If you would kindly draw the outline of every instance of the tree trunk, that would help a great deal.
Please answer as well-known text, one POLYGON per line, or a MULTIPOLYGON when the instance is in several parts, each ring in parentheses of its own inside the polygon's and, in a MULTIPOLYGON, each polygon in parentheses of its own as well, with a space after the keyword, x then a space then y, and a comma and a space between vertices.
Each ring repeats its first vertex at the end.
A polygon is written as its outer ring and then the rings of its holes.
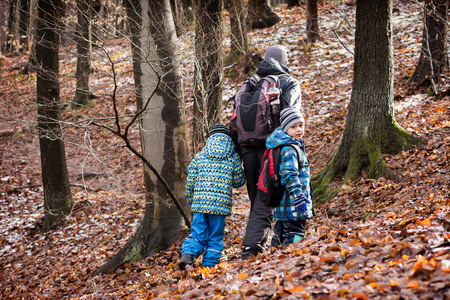
MULTIPOLYGON (((35 72, 37 68, 36 57, 36 42, 34 37, 36 36, 37 26, 37 18, 36 14, 30 14, 29 23, 28 40, 31 44, 31 48, 29 54, 29 58, 27 63, 21 71, 20 73, 23 74, 28 74, 32 72, 35 72)), ((29 12, 31 12, 35 11, 37 5, 36 1, 29 1, 29 12)))
POLYGON ((258 29, 271 27, 280 22, 281 18, 273 11, 270 4, 270 0, 249 0, 248 5, 248 24, 249 24, 248 28, 254 29, 258 29))
POLYGON ((196 12, 195 43, 195 61, 194 84, 194 106, 193 147, 195 153, 197 147, 205 142, 209 126, 216 122, 222 122, 222 116, 223 107, 222 95, 223 73, 223 52, 222 48, 223 34, 223 0, 197 0, 195 7, 196 12))
POLYGON ((306 25, 307 39, 308 43, 313 43, 318 40, 320 39, 320 35, 318 21, 318 5, 317 0, 306 0, 306 25))
POLYGON ((191 22, 192 22, 194 18, 193 11, 193 5, 192 0, 171 0, 171 6, 174 17, 174 21, 176 26, 177 34, 178 36, 181 35, 185 27, 188 27, 191 22))
MULTIPOLYGON (((21 71, 20 73, 23 74, 28 74, 37 70, 36 53, 36 41, 32 42, 29 56, 27 64, 24 67, 21 71)), ((34 30, 35 32, 36 28, 35 26, 31 27, 35 29, 34 30)), ((30 33, 32 34, 30 35, 34 37, 34 33, 30 33)))
POLYGON ((231 31, 230 29, 231 43, 231 50, 230 57, 234 60, 237 56, 237 58, 242 57, 248 54, 249 50, 249 46, 248 42, 246 21, 247 11, 244 4, 244 0, 229 0, 230 23, 231 31))
POLYGON ((305 0, 287 0, 287 8, 292 8, 296 6, 299 6, 300 4, 304 4, 305 0))
POLYGON ((418 86, 428 86, 431 84, 433 92, 437 92, 436 89, 435 84, 439 82, 441 78, 441 74, 444 69, 448 67, 447 44, 447 14, 449 2, 448 0, 426 0, 424 7, 424 24, 422 42, 421 53, 418 64, 413 75, 409 80, 409 84, 414 84, 418 86))
POLYGON ((11 53, 14 52, 14 41, 16 38, 15 26, 13 25, 17 22, 15 22, 15 11, 17 4, 17 0, 10 0, 9 3, 8 25, 7 36, 7 46, 6 51, 11 53))
POLYGON ((327 189, 327 185, 337 176, 344 175, 344 183, 350 179, 354 179, 362 170, 366 170, 368 178, 375 178, 385 175, 385 163, 382 157, 382 153, 395 154, 420 142, 420 140, 403 131, 395 121, 393 99, 393 55, 391 19, 392 11, 392 0, 357 0, 356 17, 355 48, 355 54, 353 88, 342 141, 337 151, 329 161, 324 169, 314 178, 313 185, 315 189, 314 196, 322 201, 328 200, 336 191, 327 189))
POLYGON ((30 9, 30 5, 29 0, 20 0, 19 22, 20 51, 24 52, 28 50, 28 26, 30 18, 30 13, 29 15, 30 9))
MULTIPOLYGON (((189 207, 185 198, 185 182, 187 174, 187 168, 190 161, 187 142, 187 127, 184 110, 184 101, 175 27, 171 12, 169 0, 135 0, 125 2, 131 33, 135 86, 138 111, 142 111, 140 120, 142 153, 165 179, 170 185, 177 199, 182 199, 185 211, 189 207)), ((149 168, 144 167, 144 179, 146 191, 146 202, 144 218, 131 240, 112 258, 94 274, 105 273, 109 270, 114 270, 124 264, 137 261, 169 247, 178 239, 184 224, 184 220, 180 212, 171 200, 164 187, 156 178, 149 168)))
POLYGON ((39 67, 37 70, 37 93, 38 115, 38 123, 41 159, 43 187, 44 191, 44 230, 48 230, 58 219, 70 212, 73 202, 69 184, 62 130, 61 126, 59 76, 59 60, 58 52, 60 41, 60 37, 58 33, 58 23, 59 17, 60 1, 54 0, 39 0, 38 5, 37 33, 36 40, 40 42, 36 44, 36 59, 39 67))
POLYGON ((91 68, 92 38, 91 12, 92 0, 77 0, 78 25, 78 29, 76 33, 77 43, 77 66, 76 73, 77 83, 75 96, 71 104, 72 108, 88 105, 92 97, 91 86, 91 68))

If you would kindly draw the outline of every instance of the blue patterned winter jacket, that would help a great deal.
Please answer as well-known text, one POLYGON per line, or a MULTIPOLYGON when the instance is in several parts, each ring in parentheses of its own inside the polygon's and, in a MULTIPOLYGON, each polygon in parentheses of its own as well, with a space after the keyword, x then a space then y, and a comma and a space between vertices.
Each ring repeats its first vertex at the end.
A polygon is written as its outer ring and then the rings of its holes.
POLYGON ((232 204, 232 188, 240 188, 245 182, 245 177, 240 158, 235 151, 235 147, 233 141, 228 135, 221 133, 217 133, 212 135, 207 139, 205 147, 197 154, 190 164, 188 170, 188 176, 186 186, 186 194, 187 200, 193 212, 222 215, 230 215, 232 204))
POLYGON ((282 131, 280 126, 270 135, 266 141, 266 147, 268 149, 284 145, 281 151, 281 157, 279 173, 281 177, 281 182, 286 188, 281 202, 279 206, 275 208, 274 216, 276 220, 283 221, 293 221, 301 219, 313 218, 312 197, 310 187, 310 172, 309 165, 304 148, 303 140, 297 140, 282 131), (301 202, 306 201, 307 209, 306 213, 299 213, 296 211, 294 201, 301 202), (303 162, 300 169, 299 167, 297 151, 288 144, 295 144, 299 146, 303 153, 303 162))

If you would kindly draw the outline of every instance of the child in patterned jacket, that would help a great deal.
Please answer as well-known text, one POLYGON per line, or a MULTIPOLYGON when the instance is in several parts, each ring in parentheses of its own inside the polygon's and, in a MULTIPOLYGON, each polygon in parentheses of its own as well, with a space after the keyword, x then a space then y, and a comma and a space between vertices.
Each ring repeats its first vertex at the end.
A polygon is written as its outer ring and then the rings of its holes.
POLYGON ((226 216, 231 215, 232 199, 232 188, 239 188, 246 182, 240 158, 235 151, 235 146, 229 134, 229 130, 225 125, 217 123, 210 127, 209 134, 205 147, 197 154, 188 167, 188 174, 186 186, 186 197, 193 214, 192 224, 190 229, 191 233, 183 242, 179 269, 184 270, 188 265, 192 266, 197 258, 203 253, 202 260, 202 266, 212 267, 219 263, 222 254, 225 223, 226 216))
POLYGON ((281 182, 286 188, 283 197, 279 206, 275 208, 274 217, 276 221, 273 229, 274 233, 271 243, 272 247, 285 246, 297 242, 304 237, 305 231, 306 219, 314 217, 314 211, 312 205, 312 191, 310 183, 310 174, 309 163, 304 148, 303 136, 305 123, 301 112, 292 108, 286 108, 281 111, 280 117, 281 125, 270 135, 266 141, 266 148, 282 147, 280 161, 279 173, 281 177, 281 182), (300 153, 293 147, 289 144, 297 145, 301 153, 300 153))

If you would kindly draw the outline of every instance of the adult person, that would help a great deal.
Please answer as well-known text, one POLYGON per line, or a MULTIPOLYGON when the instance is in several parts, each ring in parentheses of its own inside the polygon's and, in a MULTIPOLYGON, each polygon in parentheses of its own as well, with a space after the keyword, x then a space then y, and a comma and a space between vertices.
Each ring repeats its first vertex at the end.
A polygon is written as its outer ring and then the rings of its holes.
MULTIPOLYGON (((266 206, 256 197, 257 191, 257 184, 260 166, 266 147, 264 145, 259 147, 241 147, 240 151, 243 162, 247 186, 248 195, 251 203, 249 216, 246 229, 241 256, 242 260, 247 260, 250 256, 255 255, 264 251, 264 246, 268 238, 270 232, 273 219, 273 213, 272 208, 266 206)), ((260 64, 256 72, 261 78, 270 75, 275 75, 279 76, 281 94, 280 98, 281 102, 281 110, 290 107, 300 111, 301 107, 301 90, 299 82, 290 75, 290 71, 288 67, 288 57, 286 47, 279 45, 268 47, 264 59, 260 64)))

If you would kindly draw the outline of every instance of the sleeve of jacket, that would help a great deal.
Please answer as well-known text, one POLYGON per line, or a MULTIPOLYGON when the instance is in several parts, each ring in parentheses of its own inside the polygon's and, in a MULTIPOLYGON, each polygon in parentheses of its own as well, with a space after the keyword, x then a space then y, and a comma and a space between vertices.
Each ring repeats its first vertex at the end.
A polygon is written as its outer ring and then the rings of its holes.
POLYGON ((195 184, 197 180, 198 172, 197 165, 197 161, 198 157, 196 156, 191 162, 189 165, 188 169, 188 173, 185 190, 186 194, 186 198, 189 204, 193 201, 193 196, 194 192, 195 184))
POLYGON ((234 153, 232 157, 233 159, 233 180, 232 184, 233 188, 238 188, 244 185, 245 181, 245 176, 240 157, 239 157, 237 153, 234 153))
POLYGON ((282 87, 282 98, 281 96, 282 102, 281 109, 283 109, 289 107, 294 108, 300 110, 301 108, 301 90, 300 83, 295 79, 289 76, 290 77, 286 77, 285 81, 282 87))
POLYGON ((284 147, 281 152, 281 157, 280 174, 282 177, 282 182, 286 187, 289 193, 291 198, 297 202, 298 201, 302 202, 306 200, 306 197, 302 189, 302 182, 300 178, 300 173, 297 154, 294 148, 290 147, 284 147))

